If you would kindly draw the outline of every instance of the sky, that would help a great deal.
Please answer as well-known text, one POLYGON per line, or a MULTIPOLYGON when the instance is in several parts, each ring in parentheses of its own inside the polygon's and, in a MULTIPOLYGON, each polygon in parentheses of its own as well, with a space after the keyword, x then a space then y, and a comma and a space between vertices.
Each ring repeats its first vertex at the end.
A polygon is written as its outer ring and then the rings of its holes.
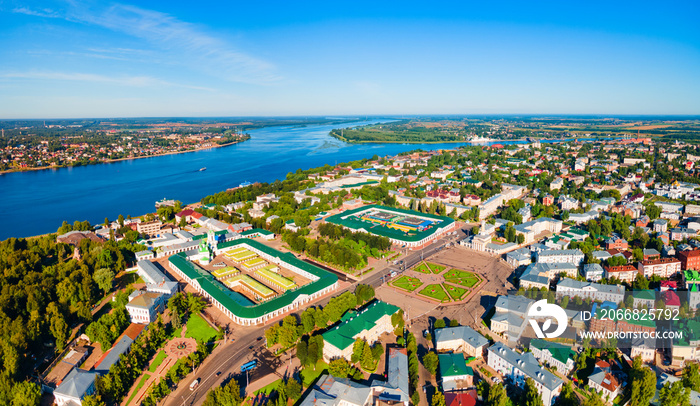
POLYGON ((700 2, 587 1, 395 2, 225 1, 194 2, 144 0, 133 2, 67 0, 35 1, 0 0, 0 119, 27 118, 325 115, 501 114, 700 114, 700 2))

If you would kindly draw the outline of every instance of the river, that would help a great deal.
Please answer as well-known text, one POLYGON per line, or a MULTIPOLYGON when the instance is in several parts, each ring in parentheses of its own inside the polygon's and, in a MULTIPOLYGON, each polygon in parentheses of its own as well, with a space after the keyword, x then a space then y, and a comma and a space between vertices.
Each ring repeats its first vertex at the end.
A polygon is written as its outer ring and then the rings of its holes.
POLYGON ((0 240, 12 237, 25 237, 56 231, 63 221, 87 220, 94 224, 101 224, 106 216, 113 221, 119 214, 135 216, 154 211, 154 202, 165 197, 188 203, 199 201, 204 196, 237 186, 244 181, 268 182, 285 178, 288 172, 371 157, 375 155, 384 156, 420 148, 424 150, 451 149, 464 144, 456 143, 432 144, 348 144, 329 136, 329 130, 383 122, 375 120, 338 125, 282 126, 250 130, 251 140, 229 146, 200 151, 86 166, 4 174, 0 178, 0 240))

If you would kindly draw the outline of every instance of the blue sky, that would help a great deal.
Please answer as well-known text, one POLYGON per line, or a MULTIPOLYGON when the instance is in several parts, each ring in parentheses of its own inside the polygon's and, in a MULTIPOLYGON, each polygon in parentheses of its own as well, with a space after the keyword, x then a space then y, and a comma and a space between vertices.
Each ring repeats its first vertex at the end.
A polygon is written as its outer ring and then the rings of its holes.
POLYGON ((205 7, 192 2, 153 1, 127 2, 67 0, 49 1, 4 0, 0 2, 0 118, 293 115, 470 114, 700 114, 700 2, 505 2, 303 2, 207 2, 205 7))

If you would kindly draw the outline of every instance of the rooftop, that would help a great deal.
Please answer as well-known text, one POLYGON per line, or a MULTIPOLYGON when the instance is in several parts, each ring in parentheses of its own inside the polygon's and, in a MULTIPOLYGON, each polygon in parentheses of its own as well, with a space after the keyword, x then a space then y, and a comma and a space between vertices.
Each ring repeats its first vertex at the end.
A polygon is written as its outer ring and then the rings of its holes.
POLYGON ((385 315, 392 315, 400 310, 398 307, 378 300, 367 306, 356 314, 342 321, 336 326, 323 333, 323 339, 342 351, 353 344, 356 336, 363 331, 372 329, 378 320, 385 315))

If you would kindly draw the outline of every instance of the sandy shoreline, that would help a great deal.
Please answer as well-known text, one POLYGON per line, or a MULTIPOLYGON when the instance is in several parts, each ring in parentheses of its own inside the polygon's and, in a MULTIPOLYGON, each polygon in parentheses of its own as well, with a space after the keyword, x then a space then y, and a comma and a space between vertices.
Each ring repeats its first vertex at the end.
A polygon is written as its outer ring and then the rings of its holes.
POLYGON ((234 141, 229 143, 190 150, 182 151, 176 151, 153 155, 112 159, 90 163, 85 165, 71 166, 67 165, 61 166, 45 166, 32 168, 12 169, 0 171, 0 175, 11 173, 36 171, 54 169, 63 169, 67 168, 87 166, 103 164, 109 164, 122 161, 133 160, 179 154, 195 152, 216 148, 224 147, 247 141, 246 139, 241 141, 234 141))

